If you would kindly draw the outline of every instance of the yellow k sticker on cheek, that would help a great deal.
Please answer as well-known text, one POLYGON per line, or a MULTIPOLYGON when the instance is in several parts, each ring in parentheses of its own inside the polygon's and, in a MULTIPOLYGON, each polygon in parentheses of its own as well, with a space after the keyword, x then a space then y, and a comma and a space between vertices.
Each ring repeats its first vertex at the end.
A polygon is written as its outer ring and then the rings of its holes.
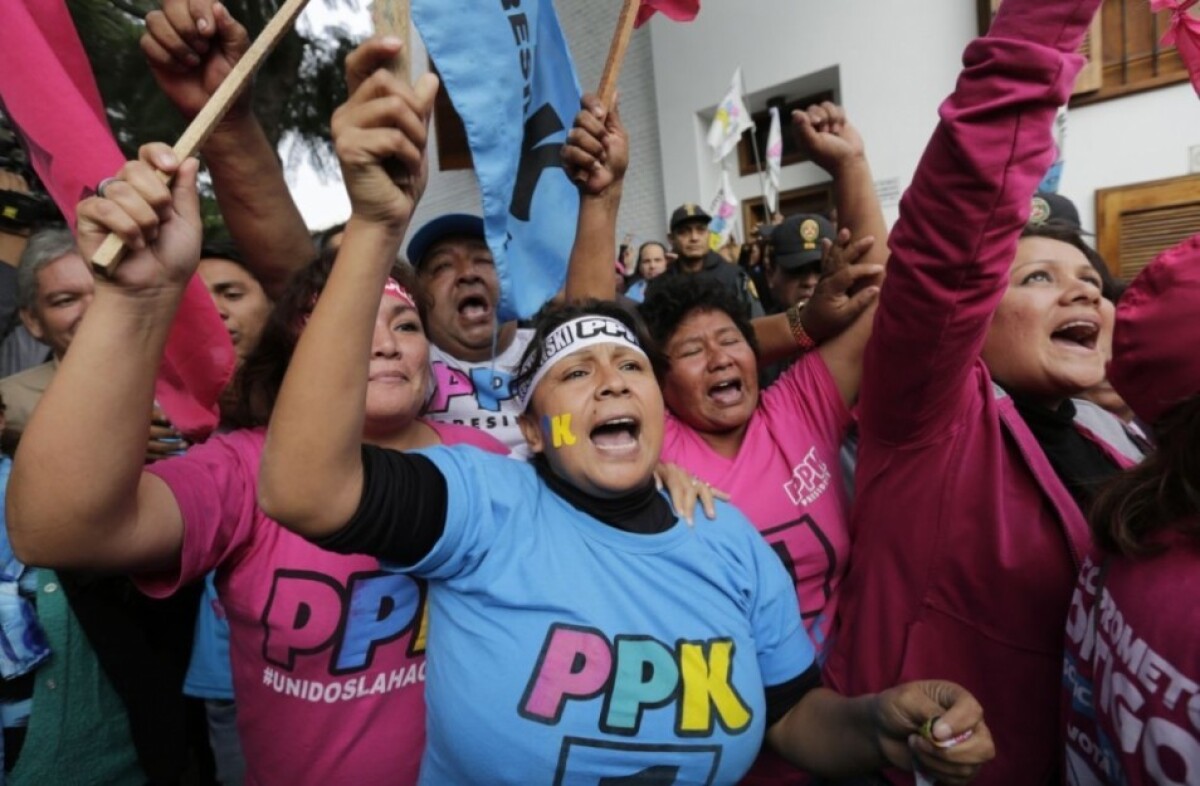
POLYGON ((576 444, 576 438, 571 429, 571 413, 552 416, 543 416, 543 428, 550 433, 552 446, 558 448, 576 444))

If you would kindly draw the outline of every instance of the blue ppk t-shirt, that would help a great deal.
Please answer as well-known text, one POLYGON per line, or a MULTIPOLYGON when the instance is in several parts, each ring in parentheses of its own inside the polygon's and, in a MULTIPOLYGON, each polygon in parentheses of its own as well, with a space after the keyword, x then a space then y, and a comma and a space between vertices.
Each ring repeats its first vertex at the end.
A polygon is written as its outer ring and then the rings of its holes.
POLYGON ((765 721, 764 687, 793 680, 813 663, 813 651, 801 623, 794 591, 778 557, 737 510, 721 503, 718 518, 652 535, 627 533, 589 517, 549 490, 529 465, 457 447, 421 450, 446 477, 449 501, 444 533, 430 554, 410 571, 431 581, 426 695, 428 741, 421 771, 422 784, 597 784, 639 777, 659 782, 709 784, 734 782, 750 767, 762 744, 765 721))

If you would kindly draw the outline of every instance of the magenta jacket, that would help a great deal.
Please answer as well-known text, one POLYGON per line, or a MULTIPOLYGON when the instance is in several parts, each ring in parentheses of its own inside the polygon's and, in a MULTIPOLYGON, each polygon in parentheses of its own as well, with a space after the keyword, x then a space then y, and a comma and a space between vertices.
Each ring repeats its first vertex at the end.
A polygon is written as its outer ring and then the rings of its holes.
MULTIPOLYGON (((1030 786, 1053 782, 1061 756, 1059 706, 1065 621, 1076 573, 1091 543, 1085 520, 1012 404, 995 386, 980 356, 992 315, 1003 295, 1034 190, 1053 160, 1052 123, 1057 108, 1067 100, 1082 60, 1074 54, 1101 0, 1005 0, 988 36, 969 45, 956 90, 940 109, 941 119, 902 203, 900 219, 890 237, 891 258, 872 337, 865 353, 851 562, 842 590, 839 627, 826 666, 826 681, 844 694, 876 691, 912 679, 943 678, 964 684, 981 702, 997 747, 997 760, 985 767, 976 783, 1030 786)), ((890 774, 897 783, 912 783, 910 775, 890 774)))

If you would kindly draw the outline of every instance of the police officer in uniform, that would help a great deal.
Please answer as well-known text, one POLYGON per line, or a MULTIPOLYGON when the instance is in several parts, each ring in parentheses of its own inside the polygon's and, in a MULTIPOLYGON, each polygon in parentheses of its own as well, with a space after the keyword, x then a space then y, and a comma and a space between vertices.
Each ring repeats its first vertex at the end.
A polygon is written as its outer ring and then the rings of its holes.
POLYGON ((824 240, 834 241, 836 232, 831 222, 820 214, 799 214, 787 218, 769 234, 773 262, 769 277, 770 293, 780 313, 793 306, 803 306, 813 294, 820 277, 824 240))

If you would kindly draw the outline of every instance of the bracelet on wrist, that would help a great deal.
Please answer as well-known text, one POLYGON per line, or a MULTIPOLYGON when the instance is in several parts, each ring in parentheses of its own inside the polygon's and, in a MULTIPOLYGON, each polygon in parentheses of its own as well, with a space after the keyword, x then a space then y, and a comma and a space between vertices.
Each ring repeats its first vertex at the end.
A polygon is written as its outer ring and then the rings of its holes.
POLYGON ((801 320, 802 306, 792 305, 786 312, 792 336, 798 348, 805 352, 813 350, 817 347, 817 343, 806 331, 801 320))

